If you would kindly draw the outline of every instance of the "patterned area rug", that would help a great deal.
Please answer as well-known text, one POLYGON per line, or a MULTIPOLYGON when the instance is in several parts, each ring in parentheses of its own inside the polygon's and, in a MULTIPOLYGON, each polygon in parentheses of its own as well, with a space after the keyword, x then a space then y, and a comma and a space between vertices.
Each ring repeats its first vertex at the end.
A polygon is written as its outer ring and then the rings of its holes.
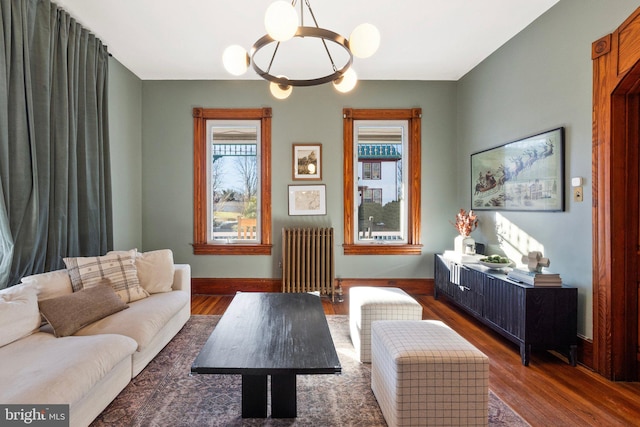
MULTIPOLYGON (((302 375, 297 377, 298 417, 294 419, 241 419, 241 383, 239 375, 190 375, 190 367, 199 351, 219 320, 220 316, 192 316, 183 329, 121 393, 91 425, 95 427, 102 426, 261 426, 387 426, 370 387, 370 365, 358 363, 349 335, 348 315, 329 315, 328 321, 343 370, 342 375, 302 375)), ((489 403, 489 426, 525 426, 529 425, 490 390, 489 403)))

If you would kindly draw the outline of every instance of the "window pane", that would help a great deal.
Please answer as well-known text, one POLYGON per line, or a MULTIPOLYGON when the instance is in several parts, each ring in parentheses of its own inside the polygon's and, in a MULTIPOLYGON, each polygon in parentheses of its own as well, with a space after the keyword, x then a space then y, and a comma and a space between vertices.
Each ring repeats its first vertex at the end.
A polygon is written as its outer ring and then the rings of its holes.
POLYGON ((357 181, 355 185, 354 209, 357 213, 358 220, 355 238, 355 243, 366 243, 390 241, 396 243, 403 243, 407 241, 406 222, 405 216, 407 195, 406 194, 406 160, 402 153, 407 152, 407 121, 378 121, 354 120, 354 150, 357 154, 354 167, 357 172, 357 181))
POLYGON ((245 243, 256 242, 260 233, 259 227, 260 221, 259 215, 260 161, 260 121, 236 121, 231 125, 222 121, 208 121, 209 147, 209 203, 209 222, 210 226, 209 243, 245 243))

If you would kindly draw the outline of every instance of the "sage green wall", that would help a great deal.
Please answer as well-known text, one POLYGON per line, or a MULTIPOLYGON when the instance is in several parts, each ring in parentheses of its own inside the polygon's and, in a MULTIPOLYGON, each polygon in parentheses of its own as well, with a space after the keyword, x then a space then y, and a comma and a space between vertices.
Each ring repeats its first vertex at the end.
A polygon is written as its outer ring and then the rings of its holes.
POLYGON ((142 229, 141 225, 142 211, 142 181, 141 177, 142 155, 142 83, 140 79, 114 59, 110 57, 109 66, 109 125, 113 204, 114 240, 114 248, 119 249, 142 248, 142 229))
POLYGON ((278 266, 281 256, 281 227, 293 224, 318 224, 334 226, 336 234, 336 274, 346 278, 380 277, 385 278, 432 278, 433 254, 451 246, 455 231, 449 222, 456 212, 455 193, 456 179, 454 169, 456 83, 452 82, 360 82, 354 92, 346 96, 338 94, 331 85, 295 89, 288 100, 277 101, 269 94, 267 82, 260 81, 143 81, 142 100, 143 153, 142 168, 143 197, 142 216, 144 250, 171 248, 177 261, 191 264, 193 277, 278 278, 282 276, 278 266), (194 256, 190 244, 193 240, 193 130, 192 108, 197 106, 216 108, 252 108, 269 106, 273 109, 272 128, 272 193, 273 249, 271 256, 194 256), (423 254, 419 256, 344 256, 342 250, 343 234, 342 111, 343 107, 364 108, 422 108, 422 230, 423 254), (326 185, 327 201, 327 216, 288 217, 287 186, 292 183, 292 143, 321 143, 323 160, 322 183, 326 185))
POLYGON ((530 241, 541 244, 553 270, 558 271, 566 282, 579 287, 579 334, 592 338, 591 130, 592 65, 590 55, 592 42, 613 30, 638 7, 637 0, 563 0, 457 82, 364 81, 349 95, 337 95, 329 85, 296 89, 287 101, 277 101, 270 96, 265 81, 141 81, 113 59, 110 65, 110 119, 116 248, 173 249, 176 261, 191 264, 194 277, 280 278, 280 230, 284 225, 305 223, 331 225, 336 229, 336 272, 343 277, 433 278, 433 254, 451 248, 455 231, 449 222, 460 207, 470 208, 469 156, 473 153, 562 125, 566 130, 566 211, 555 213, 517 212, 480 212, 480 228, 472 235, 496 248, 504 247, 503 231, 495 228, 499 217, 520 233, 520 243, 530 241), (274 246, 272 256, 193 256, 191 246, 193 231, 193 151, 192 108, 197 106, 217 108, 273 107, 273 157, 272 198, 274 246), (424 245, 422 256, 342 256, 342 113, 342 108, 422 108, 422 241, 424 245), (291 181, 291 143, 323 143, 323 182, 327 187, 327 215, 318 217, 288 217, 286 190, 291 181), (570 180, 573 175, 585 178, 584 203, 572 202, 570 180))
MULTIPOLYGON (((520 245, 530 238, 544 245, 544 254, 551 259, 551 269, 561 274, 565 282, 579 288, 578 332, 588 338, 593 337, 592 294, 592 226, 591 209, 592 73, 591 46, 592 42, 613 31, 639 6, 637 0, 561 0, 558 4, 530 25, 458 82, 456 157, 459 161, 456 187, 459 204, 468 207, 470 198, 469 157, 472 153, 560 126, 565 126, 566 155, 565 166, 566 211, 553 213, 499 212, 513 230, 520 230, 520 245), (573 202, 570 177, 584 177, 584 202, 573 202)), ((480 228, 474 234, 475 238, 505 248, 510 237, 497 226, 500 217, 494 212, 480 212, 480 228)))

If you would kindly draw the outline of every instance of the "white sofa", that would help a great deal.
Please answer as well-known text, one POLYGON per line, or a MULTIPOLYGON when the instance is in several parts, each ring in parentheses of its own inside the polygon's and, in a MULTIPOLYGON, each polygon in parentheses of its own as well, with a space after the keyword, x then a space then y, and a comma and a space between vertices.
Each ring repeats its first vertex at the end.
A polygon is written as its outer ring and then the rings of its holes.
MULTIPOLYGON (((186 323, 190 316, 190 265, 173 264, 172 254, 166 250, 149 252, 135 256, 140 285, 145 289, 145 297, 127 303, 112 314, 83 326, 68 336, 60 336, 59 322, 42 322, 46 317, 43 307, 48 303, 62 302, 67 308, 65 296, 74 294, 67 269, 22 278, 22 284, 0 291, 0 403, 29 405, 46 404, 69 404, 70 426, 87 426, 162 349, 186 323), (166 284, 158 286, 163 279, 166 284)), ((69 303, 69 311, 76 310, 82 318, 83 307, 75 308, 69 303)), ((109 287, 110 298, 117 294, 109 287)), ((109 304, 98 304, 98 310, 109 304)), ((116 296, 117 304, 125 304, 116 296)))

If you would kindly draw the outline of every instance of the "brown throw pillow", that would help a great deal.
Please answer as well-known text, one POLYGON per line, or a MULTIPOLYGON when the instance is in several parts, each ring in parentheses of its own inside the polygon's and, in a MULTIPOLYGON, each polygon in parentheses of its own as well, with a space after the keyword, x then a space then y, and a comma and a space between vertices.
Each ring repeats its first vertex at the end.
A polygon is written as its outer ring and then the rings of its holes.
POLYGON ((99 285, 66 295, 38 302, 42 316, 51 324, 56 337, 70 336, 83 327, 128 307, 108 284, 99 284, 99 285))

